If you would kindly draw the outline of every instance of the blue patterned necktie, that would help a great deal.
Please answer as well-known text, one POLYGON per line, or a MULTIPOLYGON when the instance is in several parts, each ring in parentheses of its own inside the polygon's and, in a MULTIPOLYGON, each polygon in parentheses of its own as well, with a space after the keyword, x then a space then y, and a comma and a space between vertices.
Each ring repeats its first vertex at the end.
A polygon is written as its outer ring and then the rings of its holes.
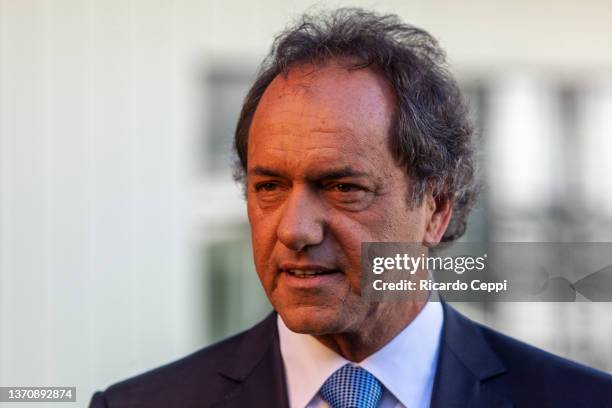
POLYGON ((366 370, 360 367, 346 364, 331 375, 325 382, 320 390, 320 394, 323 399, 328 402, 331 408, 376 408, 382 395, 382 385, 373 375, 366 370))

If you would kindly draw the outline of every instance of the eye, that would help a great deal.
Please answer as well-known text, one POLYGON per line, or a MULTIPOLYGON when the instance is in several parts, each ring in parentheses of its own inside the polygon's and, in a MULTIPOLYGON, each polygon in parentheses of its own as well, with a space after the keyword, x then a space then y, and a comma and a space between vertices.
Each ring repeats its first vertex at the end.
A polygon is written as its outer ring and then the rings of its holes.
POLYGON ((356 184, 343 182, 335 182, 326 186, 328 197, 336 203, 340 205, 349 205, 353 206, 367 201, 370 195, 371 195, 367 188, 361 186, 356 184))
POLYGON ((260 191, 271 192, 275 191, 278 187, 278 184, 273 182, 264 182, 257 184, 255 187, 256 191, 260 191))
POLYGON ((284 199, 288 190, 287 184, 281 180, 271 180, 262 180, 253 184, 253 195, 254 197, 262 208, 267 208, 283 202, 284 199))
POLYGON ((346 193, 348 193, 356 191, 361 190, 361 188, 355 185, 347 183, 339 183, 334 186, 334 189, 339 192, 346 193))

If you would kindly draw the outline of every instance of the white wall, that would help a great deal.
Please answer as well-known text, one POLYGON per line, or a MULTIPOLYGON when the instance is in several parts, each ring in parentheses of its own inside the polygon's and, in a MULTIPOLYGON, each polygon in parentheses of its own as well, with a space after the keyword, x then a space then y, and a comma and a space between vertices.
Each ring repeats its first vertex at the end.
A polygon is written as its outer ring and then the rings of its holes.
POLYGON ((181 355, 201 345, 203 324, 190 246, 188 212, 192 138, 196 135, 189 130, 194 62, 187 61, 176 11, 162 3, 22 1, 5 1, 1 3, 0 201, 1 249, 0 382, 4 385, 78 385, 79 406, 84 406, 93 389, 181 355))

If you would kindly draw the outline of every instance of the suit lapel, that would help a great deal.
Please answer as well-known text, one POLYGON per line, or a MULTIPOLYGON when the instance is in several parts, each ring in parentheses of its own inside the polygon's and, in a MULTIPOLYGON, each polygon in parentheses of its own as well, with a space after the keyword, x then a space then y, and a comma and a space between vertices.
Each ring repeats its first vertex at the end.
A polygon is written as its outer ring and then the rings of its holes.
POLYGON ((285 373, 280 350, 276 319, 277 314, 273 312, 263 321, 245 334, 242 341, 233 354, 228 359, 228 365, 219 371, 220 375, 235 384, 231 391, 211 406, 216 408, 229 407, 239 407, 246 406, 256 408, 262 407, 271 408, 288 408, 288 399, 285 381, 285 373))
POLYGON ((487 381, 504 373, 506 369, 489 345, 477 325, 461 315, 444 302, 444 324, 440 347, 440 352, 432 396, 431 408, 460 407, 512 407, 510 400, 494 392, 487 381))
MULTIPOLYGON (((475 407, 500 408, 513 407, 512 403, 507 397, 495 393, 487 381, 503 375, 506 369, 486 340, 477 325, 461 315, 451 307, 444 303, 444 324, 431 403, 431 408, 475 407)), ((233 384, 229 392, 211 406, 217 408, 225 408, 241 406, 275 408, 288 408, 288 397, 276 323, 276 314, 274 311, 263 321, 245 334, 240 344, 228 358, 228 364, 218 373, 233 384)))

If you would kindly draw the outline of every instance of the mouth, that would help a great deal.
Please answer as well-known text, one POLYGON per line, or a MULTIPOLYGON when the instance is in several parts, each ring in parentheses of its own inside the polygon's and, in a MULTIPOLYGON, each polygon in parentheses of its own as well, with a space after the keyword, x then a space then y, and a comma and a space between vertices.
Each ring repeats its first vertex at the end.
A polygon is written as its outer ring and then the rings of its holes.
POLYGON ((340 273, 340 270, 330 269, 323 270, 321 269, 281 269, 281 272, 284 272, 294 277, 307 279, 312 278, 323 275, 327 275, 336 273, 340 273))
POLYGON ((297 264, 287 262, 279 265, 279 272, 280 282, 287 287, 296 290, 321 290, 325 288, 330 288, 344 281, 345 280, 344 273, 339 269, 337 269, 330 265, 314 264, 297 264))

